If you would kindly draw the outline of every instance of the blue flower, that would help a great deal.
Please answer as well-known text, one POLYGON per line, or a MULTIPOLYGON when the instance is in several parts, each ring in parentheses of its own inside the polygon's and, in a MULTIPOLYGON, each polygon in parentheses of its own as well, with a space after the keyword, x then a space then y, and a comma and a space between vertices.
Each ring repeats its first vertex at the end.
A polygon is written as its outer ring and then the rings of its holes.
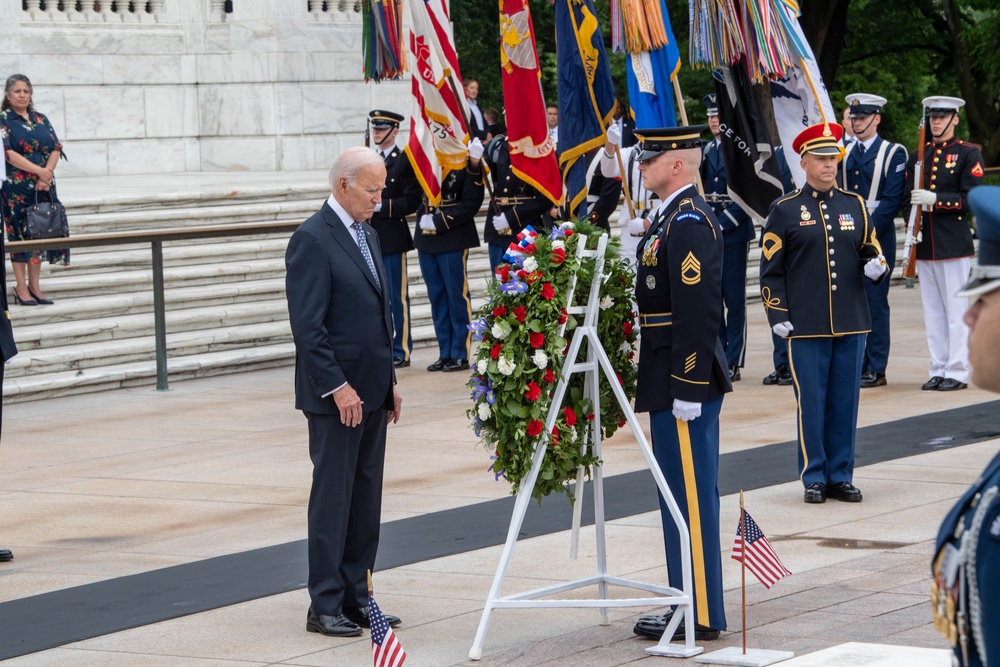
POLYGON ((501 285, 499 289, 503 292, 508 294, 515 293, 521 294, 528 290, 528 285, 525 283, 512 278, 510 282, 501 285))

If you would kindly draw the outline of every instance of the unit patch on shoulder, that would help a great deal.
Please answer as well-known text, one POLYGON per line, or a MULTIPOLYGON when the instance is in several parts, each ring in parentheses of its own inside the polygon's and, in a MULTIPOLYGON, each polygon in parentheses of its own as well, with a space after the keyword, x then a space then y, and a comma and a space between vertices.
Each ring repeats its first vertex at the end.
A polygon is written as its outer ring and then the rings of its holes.
POLYGON ((766 232, 762 241, 762 251, 765 257, 765 259, 769 261, 782 247, 782 241, 780 237, 772 232, 766 232))
POLYGON ((984 177, 984 171, 981 163, 977 161, 977 162, 971 171, 972 175, 978 178, 984 177))
POLYGON ((681 278, 684 285, 695 285, 699 283, 701 278, 700 261, 689 251, 681 265, 681 278))

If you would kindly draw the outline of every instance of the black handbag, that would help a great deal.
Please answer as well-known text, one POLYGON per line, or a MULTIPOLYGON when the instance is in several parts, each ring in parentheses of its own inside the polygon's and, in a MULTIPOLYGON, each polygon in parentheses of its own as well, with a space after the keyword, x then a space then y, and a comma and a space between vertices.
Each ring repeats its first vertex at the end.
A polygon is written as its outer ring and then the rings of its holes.
POLYGON ((49 191, 50 202, 38 202, 38 190, 35 190, 35 203, 25 210, 24 228, 26 239, 34 240, 64 237, 69 237, 68 221, 65 208, 51 191, 49 191))

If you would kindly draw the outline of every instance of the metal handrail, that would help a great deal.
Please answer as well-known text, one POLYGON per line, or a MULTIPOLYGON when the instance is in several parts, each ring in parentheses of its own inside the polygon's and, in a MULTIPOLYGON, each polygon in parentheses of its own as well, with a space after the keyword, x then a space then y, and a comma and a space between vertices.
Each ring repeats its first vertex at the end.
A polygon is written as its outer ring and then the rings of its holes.
POLYGON ((292 232, 300 225, 301 221, 274 222, 164 229, 152 231, 134 231, 8 242, 5 247, 6 252, 19 252, 68 248, 151 243, 154 304, 154 334, 155 338, 157 390, 162 391, 168 390, 165 306, 162 245, 164 241, 171 241, 292 232))

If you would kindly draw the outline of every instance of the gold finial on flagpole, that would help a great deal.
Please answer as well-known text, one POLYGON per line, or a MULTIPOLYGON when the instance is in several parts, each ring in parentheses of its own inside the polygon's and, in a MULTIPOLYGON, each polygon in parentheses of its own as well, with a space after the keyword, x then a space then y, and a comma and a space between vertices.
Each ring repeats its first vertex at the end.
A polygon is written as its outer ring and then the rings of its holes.
POLYGON ((372 573, 370 569, 367 571, 367 575, 368 591, 370 597, 373 593, 372 573))
POLYGON ((744 509, 744 493, 742 489, 740 492, 740 506, 741 510, 744 509))

